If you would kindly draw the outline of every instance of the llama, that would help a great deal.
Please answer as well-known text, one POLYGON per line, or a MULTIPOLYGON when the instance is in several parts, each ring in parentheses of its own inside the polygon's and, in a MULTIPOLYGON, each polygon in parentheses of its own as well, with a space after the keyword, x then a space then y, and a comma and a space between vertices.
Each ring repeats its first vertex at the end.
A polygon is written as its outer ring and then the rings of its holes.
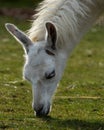
POLYGON ((92 26, 97 19, 104 11, 104 0, 44 0, 38 10, 38 12, 34 17, 35 20, 33 21, 31 29, 29 30, 27 35, 18 29, 15 25, 8 23, 5 25, 7 29, 21 44, 22 45, 25 52, 26 60, 24 67, 23 74, 24 78, 31 82, 32 86, 33 97, 32 106, 36 114, 36 116, 47 116, 51 109, 52 102, 52 98, 59 82, 62 76, 66 63, 66 62, 75 46, 79 43, 81 39, 85 34, 92 26))

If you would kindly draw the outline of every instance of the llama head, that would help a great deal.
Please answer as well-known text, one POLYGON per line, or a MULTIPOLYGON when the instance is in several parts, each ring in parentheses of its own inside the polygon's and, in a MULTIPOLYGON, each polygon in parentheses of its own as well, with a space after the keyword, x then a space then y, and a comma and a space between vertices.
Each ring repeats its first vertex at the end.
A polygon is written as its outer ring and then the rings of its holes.
POLYGON ((66 57, 62 50, 58 49, 57 46, 57 31, 55 26, 51 22, 47 22, 45 25, 46 29, 46 34, 44 39, 45 40, 34 43, 29 39, 27 35, 18 29, 15 25, 11 24, 6 24, 6 27, 9 32, 20 42, 24 49, 26 57, 26 62, 25 62, 23 74, 25 79, 26 79, 32 83, 33 93, 33 101, 32 105, 34 110, 36 111, 36 115, 39 116, 44 116, 48 114, 49 113, 52 100, 52 97, 57 87, 57 85, 60 79, 65 65, 65 61, 64 60, 66 57))

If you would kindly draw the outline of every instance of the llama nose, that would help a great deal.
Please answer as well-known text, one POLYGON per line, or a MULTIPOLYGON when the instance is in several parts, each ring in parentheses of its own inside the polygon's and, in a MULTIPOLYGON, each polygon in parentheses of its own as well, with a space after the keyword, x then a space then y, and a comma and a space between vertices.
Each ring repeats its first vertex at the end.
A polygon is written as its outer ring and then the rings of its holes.
POLYGON ((40 117, 47 116, 50 110, 50 105, 47 106, 49 107, 44 107, 44 105, 40 105, 42 106, 37 109, 35 109, 36 115, 38 117, 40 117))

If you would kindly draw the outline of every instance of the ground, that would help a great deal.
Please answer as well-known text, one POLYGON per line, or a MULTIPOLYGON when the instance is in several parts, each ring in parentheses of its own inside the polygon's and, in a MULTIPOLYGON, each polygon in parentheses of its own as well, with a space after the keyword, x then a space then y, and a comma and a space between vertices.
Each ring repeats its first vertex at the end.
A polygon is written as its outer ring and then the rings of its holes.
POLYGON ((20 28, 25 31, 31 26, 29 21, 14 18, 8 18, 2 15, 0 18, 0 130, 47 130, 104 130, 104 46, 104 26, 99 26, 97 25, 93 27, 83 39, 76 49, 73 52, 68 62, 62 79, 60 83, 57 91, 54 97, 52 110, 47 118, 39 118, 35 117, 31 106, 32 98, 31 84, 28 83, 22 79, 22 69, 24 61, 24 53, 20 44, 19 44, 9 35, 4 26, 4 23, 11 22, 15 24, 20 28))

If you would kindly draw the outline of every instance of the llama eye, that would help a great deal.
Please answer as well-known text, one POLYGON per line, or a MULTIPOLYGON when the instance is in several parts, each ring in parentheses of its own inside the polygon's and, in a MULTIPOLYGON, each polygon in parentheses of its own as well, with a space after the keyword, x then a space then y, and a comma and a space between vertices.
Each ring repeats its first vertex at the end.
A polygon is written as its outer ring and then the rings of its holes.
POLYGON ((55 77, 55 70, 54 70, 50 73, 45 73, 45 77, 46 79, 50 79, 54 77, 55 77))
POLYGON ((52 56, 56 55, 50 51, 46 49, 47 50, 45 50, 48 55, 54 55, 52 56))

